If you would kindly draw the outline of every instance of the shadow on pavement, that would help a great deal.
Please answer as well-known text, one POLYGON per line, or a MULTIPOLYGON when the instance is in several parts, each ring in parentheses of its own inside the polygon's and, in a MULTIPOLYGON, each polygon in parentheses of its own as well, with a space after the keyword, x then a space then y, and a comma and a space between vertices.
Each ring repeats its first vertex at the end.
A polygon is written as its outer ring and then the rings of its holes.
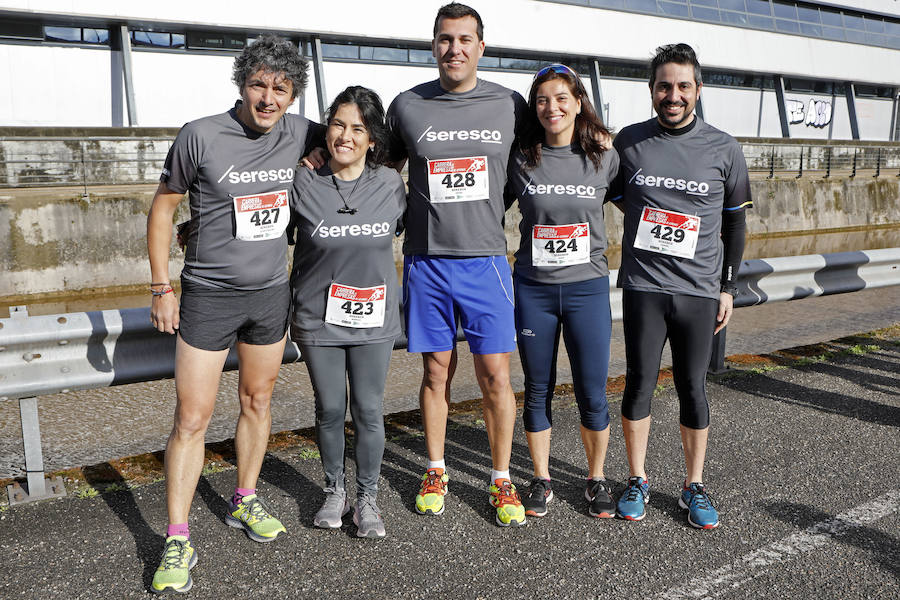
MULTIPOLYGON (((881 425, 900 427, 900 407, 888 405, 860 397, 805 386, 782 380, 774 381, 773 377, 761 374, 751 377, 732 377, 720 379, 717 384, 740 393, 750 394, 762 399, 773 400, 795 406, 808 407, 828 413, 835 414, 881 425)), ((838 364, 830 363, 814 363, 810 365, 797 367, 798 370, 810 370, 825 376, 841 378, 868 389, 875 389, 884 394, 884 389, 874 387, 877 385, 898 388, 900 384, 896 378, 889 378, 867 373, 862 380, 857 370, 844 368, 838 364)), ((854 364, 864 368, 875 368, 874 363, 882 362, 865 355, 852 358, 854 364)))
POLYGON ((145 520, 125 479, 110 463, 105 462, 82 469, 86 480, 96 489, 107 489, 100 496, 110 509, 123 523, 134 538, 137 559, 143 564, 142 581, 145 589, 149 589, 164 546, 164 537, 154 530, 145 520))
MULTIPOLYGON (((883 569, 888 572, 896 579, 900 580, 900 562, 896 561, 900 553, 900 540, 876 529, 863 525, 858 525, 836 535, 830 535, 835 541, 853 546, 869 553, 874 561, 878 562, 883 569)), ((834 519, 834 515, 828 514, 807 505, 790 502, 766 503, 763 507, 772 517, 801 529, 805 529, 814 525, 834 519)))

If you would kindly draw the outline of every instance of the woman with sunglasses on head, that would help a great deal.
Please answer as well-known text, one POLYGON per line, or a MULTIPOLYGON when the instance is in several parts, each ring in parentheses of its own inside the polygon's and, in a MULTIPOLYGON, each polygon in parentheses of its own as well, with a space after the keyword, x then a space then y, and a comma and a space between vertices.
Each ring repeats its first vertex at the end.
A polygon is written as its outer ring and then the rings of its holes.
POLYGON ((298 228, 291 279, 293 294, 292 338, 299 344, 315 393, 317 442, 325 476, 325 501, 312 522, 319 528, 339 528, 350 509, 345 485, 344 464, 345 442, 344 429, 349 379, 349 403, 355 434, 357 500, 353 517, 359 537, 384 538, 385 526, 376 502, 384 443, 383 402, 385 382, 394 341, 400 334, 398 278, 391 245, 406 205, 405 186, 398 172, 383 166, 387 137, 382 103, 376 93, 364 87, 350 86, 337 96, 326 113, 326 164, 315 170, 300 169, 294 184, 293 216, 298 228))
POLYGON ((609 419, 606 391, 611 326, 608 268, 605 253, 607 242, 603 211, 605 192, 618 167, 618 154, 608 147, 609 133, 597 115, 577 74, 565 65, 554 64, 537 71, 530 90, 528 119, 519 135, 518 148, 510 162, 508 198, 518 200, 522 218, 520 225, 521 240, 514 266, 515 307, 518 347, 526 380, 524 422, 535 473, 523 503, 529 516, 544 516, 553 497, 549 465, 551 430, 551 405, 556 379, 556 360, 560 331, 569 355, 589 472, 584 494, 592 517, 614 517, 615 509, 603 471, 609 436, 609 419))

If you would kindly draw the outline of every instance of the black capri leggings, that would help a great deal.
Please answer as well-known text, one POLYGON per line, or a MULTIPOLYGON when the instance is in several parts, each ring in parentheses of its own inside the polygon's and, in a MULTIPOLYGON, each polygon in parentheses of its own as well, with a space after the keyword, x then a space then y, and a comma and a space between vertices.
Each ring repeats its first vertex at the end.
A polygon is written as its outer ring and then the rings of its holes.
POLYGON ((667 336, 671 347, 674 381, 680 404, 680 424, 692 429, 706 429, 709 425, 709 408, 706 392, 706 374, 711 354, 713 333, 719 300, 693 296, 623 290, 623 324, 627 366, 625 389, 622 404, 622 415, 629 420, 640 420, 650 415, 651 399, 657 383, 662 350, 667 336))

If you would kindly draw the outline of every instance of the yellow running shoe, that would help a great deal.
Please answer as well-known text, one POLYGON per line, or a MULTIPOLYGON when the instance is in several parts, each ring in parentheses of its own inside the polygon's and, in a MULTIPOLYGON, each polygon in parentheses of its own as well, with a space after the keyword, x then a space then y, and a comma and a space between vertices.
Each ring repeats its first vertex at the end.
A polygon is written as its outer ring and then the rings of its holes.
POLYGON ((438 515, 442 514, 444 510, 444 497, 448 491, 448 487, 449 477, 442 468, 434 468, 429 470, 423 475, 420 490, 415 499, 415 509, 419 514, 438 515))
POLYGON ((285 528, 279 520, 271 514, 267 506, 256 494, 243 497, 240 503, 236 504, 229 501, 228 512, 225 517, 226 524, 232 527, 244 529, 249 538, 258 542, 271 542, 281 533, 286 532, 285 528))
POLYGON ((151 589, 154 593, 161 594, 171 588, 174 592, 187 593, 193 586, 190 570, 196 565, 198 559, 189 539, 183 536, 171 536, 166 539, 165 547, 160 565, 154 574, 151 589))
POLYGON ((509 479, 497 479, 490 487, 490 503, 496 510, 496 520, 497 524, 503 527, 524 525, 526 521, 525 511, 518 493, 515 487, 509 479))

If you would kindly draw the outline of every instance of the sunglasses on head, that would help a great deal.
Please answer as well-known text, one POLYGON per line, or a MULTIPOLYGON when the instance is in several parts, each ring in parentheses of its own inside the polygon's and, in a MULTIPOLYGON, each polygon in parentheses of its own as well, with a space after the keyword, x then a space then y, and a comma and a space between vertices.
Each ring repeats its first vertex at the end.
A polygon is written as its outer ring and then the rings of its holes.
POLYGON ((534 80, 552 71, 559 74, 570 75, 577 80, 579 80, 578 74, 568 66, 561 64, 551 64, 541 69, 534 75, 534 80))

